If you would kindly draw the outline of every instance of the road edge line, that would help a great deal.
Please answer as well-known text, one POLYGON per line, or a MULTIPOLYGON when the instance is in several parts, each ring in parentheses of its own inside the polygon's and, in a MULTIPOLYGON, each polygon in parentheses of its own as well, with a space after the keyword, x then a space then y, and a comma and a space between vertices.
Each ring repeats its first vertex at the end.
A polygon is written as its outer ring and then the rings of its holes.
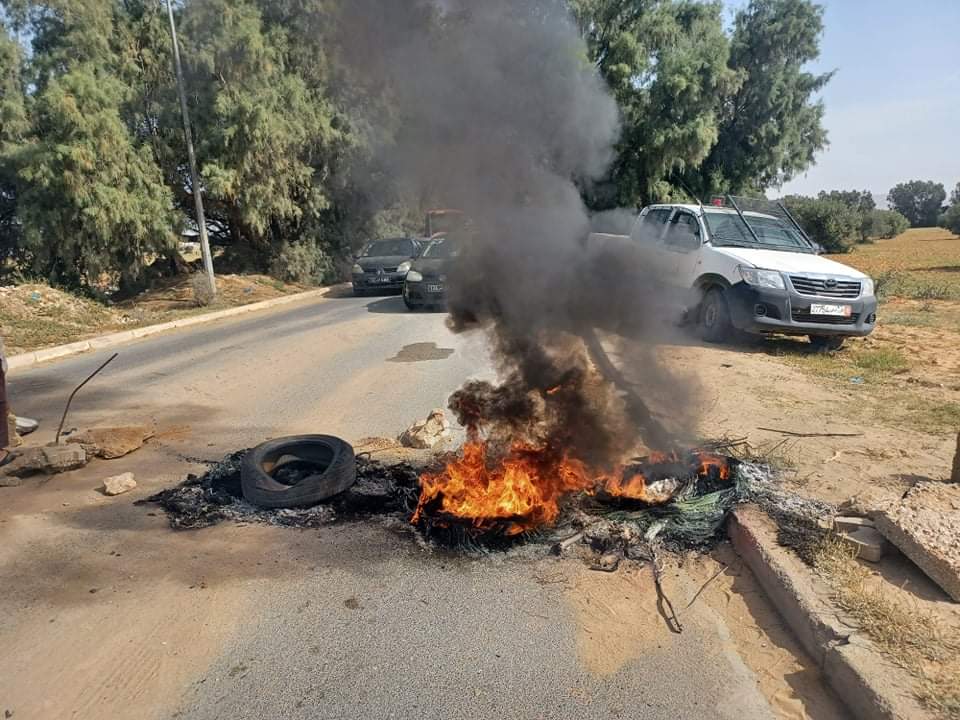
POLYGON ((895 688, 911 685, 904 671, 885 658, 864 638, 841 622, 836 611, 821 600, 816 588, 826 586, 802 561, 777 542, 776 526, 771 519, 756 506, 746 505, 732 512, 726 531, 734 549, 751 571, 792 634, 817 664, 823 679, 856 718, 863 720, 932 720, 933 716, 920 706, 914 697, 895 688), (905 678, 900 682, 891 682, 899 676, 905 678))
POLYGON ((8 370, 13 370, 27 368, 42 363, 94 350, 104 349, 171 330, 209 323, 226 318, 270 308, 320 296, 325 296, 331 288, 325 287, 238 306, 218 311, 179 319, 133 329, 106 334, 62 345, 45 348, 16 355, 7 358, 8 370))

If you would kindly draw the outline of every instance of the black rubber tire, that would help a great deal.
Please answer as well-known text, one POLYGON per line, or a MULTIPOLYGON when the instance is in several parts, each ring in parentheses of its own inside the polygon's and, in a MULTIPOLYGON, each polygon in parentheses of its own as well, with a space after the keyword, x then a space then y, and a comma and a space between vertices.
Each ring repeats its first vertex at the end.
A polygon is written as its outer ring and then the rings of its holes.
POLYGON ((367 295, 368 294, 366 289, 359 289, 355 287, 353 289, 353 295, 357 297, 362 297, 367 295))
POLYGON ((339 494, 354 484, 356 480, 356 467, 354 450, 350 444, 339 438, 327 435, 301 435, 274 439, 256 446, 246 454, 241 465, 241 485, 244 498, 252 504, 267 508, 283 508, 309 506, 339 494), (286 485, 274 479, 271 474, 279 467, 287 463, 302 460, 314 461, 320 468, 318 473, 304 478, 294 485, 286 485))
POLYGON ((843 336, 834 336, 810 335, 809 340, 815 351, 820 352, 833 352, 838 350, 843 346, 845 339, 843 336))
POLYGON ((410 301, 405 295, 403 298, 403 300, 406 307, 408 311, 414 311, 418 310, 418 306, 410 301))
POLYGON ((732 336, 732 326, 728 304, 722 289, 714 287, 707 292, 700 306, 699 317, 699 328, 701 337, 707 342, 718 343, 729 341, 732 336))

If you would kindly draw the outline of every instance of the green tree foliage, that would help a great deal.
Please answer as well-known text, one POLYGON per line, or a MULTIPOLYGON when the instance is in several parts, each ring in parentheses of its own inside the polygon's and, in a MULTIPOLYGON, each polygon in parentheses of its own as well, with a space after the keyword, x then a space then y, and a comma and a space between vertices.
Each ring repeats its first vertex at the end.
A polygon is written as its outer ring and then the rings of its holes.
POLYGON ((815 198, 795 195, 784 197, 784 203, 813 241, 821 245, 828 253, 846 253, 860 240, 863 217, 859 211, 838 199, 827 197, 815 198))
POLYGON ((888 239, 898 236, 910 227, 909 221, 900 213, 894 210, 872 209, 865 216, 865 220, 862 227, 862 235, 864 239, 877 238, 888 239))
POLYGON ((912 227, 931 227, 936 226, 943 202, 946 198, 946 192, 943 184, 930 181, 911 180, 897 185, 889 191, 887 199, 892 207, 908 219, 912 227))
POLYGON ((718 138, 718 100, 731 94, 738 86, 738 72, 729 66, 729 42, 721 27, 722 3, 697 3, 689 0, 656 0, 652 2, 624 2, 620 0, 572 0, 571 5, 587 43, 589 55, 611 88, 620 106, 623 124, 622 136, 607 187, 601 188, 593 204, 599 207, 639 205, 653 200, 668 200, 679 191, 668 182, 672 174, 699 167, 718 138))
MULTIPOLYGON (((176 4, 190 109, 212 237, 249 268, 296 267, 298 278, 325 275, 371 233, 419 230, 424 207, 444 200, 444 188, 403 188, 395 161, 413 129, 396 102, 403 68, 369 68, 371 53, 349 28, 359 8, 389 9, 387 4, 318 0, 183 0, 176 4)), ((0 253, 58 283, 84 285, 106 277, 131 286, 153 256, 176 258, 175 233, 194 213, 164 5, 155 0, 4 0, 4 18, 19 34, 0 33, 0 253), (19 47, 16 37, 29 39, 30 49, 19 47)), ((725 32, 720 0, 543 0, 518 6, 517 17, 532 22, 566 2, 586 42, 586 57, 607 81, 619 105, 623 132, 606 181, 584 190, 594 208, 634 205, 723 189, 756 194, 806 168, 825 141, 816 94, 830 76, 805 73, 801 67, 816 56, 822 26, 820 8, 808 0, 751 0, 725 32)), ((458 36, 457 19, 431 2, 410 2, 398 16, 402 24, 377 30, 442 44, 458 36)))
POLYGON ((940 225, 957 235, 960 235, 960 201, 950 206, 943 214, 940 219, 940 225))
POLYGON ((188 5, 183 20, 185 59, 194 106, 192 116, 197 133, 197 151, 211 218, 220 220, 230 231, 232 241, 262 250, 266 258, 288 238, 300 236, 303 227, 314 225, 330 201, 320 180, 324 171, 323 159, 340 140, 333 109, 318 87, 310 88, 298 68, 288 64, 289 42, 287 32, 279 26, 265 27, 259 7, 245 0, 206 0, 188 5))
POLYGON ((706 195, 712 191, 760 191, 782 184, 810 166, 816 153, 827 145, 826 132, 822 125, 824 105, 814 97, 828 82, 833 73, 813 74, 805 71, 803 66, 819 57, 819 41, 823 30, 822 7, 807 0, 752 0, 746 8, 737 13, 731 42, 730 63, 741 79, 735 94, 721 99, 718 140, 699 170, 699 191, 706 195))
POLYGON ((111 43, 117 29, 114 4, 105 0, 59 0, 29 5, 29 27, 33 40, 34 92, 30 98, 30 123, 26 140, 7 156, 16 171, 18 218, 22 224, 24 249, 30 254, 34 271, 57 283, 83 285, 95 280, 103 273, 115 273, 124 284, 139 277, 146 255, 165 251, 173 240, 173 219, 170 194, 148 148, 134 140, 122 118, 122 107, 131 97, 131 88, 122 81, 117 67, 126 60, 111 43))
POLYGON ((959 181, 952 191, 950 197, 950 205, 956 205, 960 204, 960 183, 959 181))
POLYGON ((0 278, 12 268, 11 263, 23 263, 20 226, 17 216, 17 191, 16 174, 10 158, 24 138, 28 125, 24 101, 24 91, 22 77, 22 58, 19 46, 9 34, 6 27, 0 24, 0 278))
POLYGON ((848 191, 840 190, 833 190, 831 191, 819 191, 818 198, 822 200, 826 199, 839 201, 846 205, 863 213, 867 213, 875 209, 876 204, 871 192, 865 190, 861 191, 853 190, 848 191))

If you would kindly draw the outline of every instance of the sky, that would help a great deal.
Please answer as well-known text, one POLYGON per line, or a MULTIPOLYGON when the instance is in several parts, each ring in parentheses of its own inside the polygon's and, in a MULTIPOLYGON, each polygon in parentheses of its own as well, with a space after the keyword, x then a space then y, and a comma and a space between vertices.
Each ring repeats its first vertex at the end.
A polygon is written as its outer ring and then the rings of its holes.
MULTIPOLYGON (((870 190, 883 202, 889 189, 899 182, 913 179, 941 181, 949 192, 960 180, 960 0, 821 0, 825 8, 820 60, 811 66, 813 72, 837 71, 821 95, 826 109, 824 121, 831 145, 817 156, 816 165, 784 186, 781 193, 816 194, 819 190, 846 189, 870 190)), ((731 8, 745 3, 729 1, 731 8)))

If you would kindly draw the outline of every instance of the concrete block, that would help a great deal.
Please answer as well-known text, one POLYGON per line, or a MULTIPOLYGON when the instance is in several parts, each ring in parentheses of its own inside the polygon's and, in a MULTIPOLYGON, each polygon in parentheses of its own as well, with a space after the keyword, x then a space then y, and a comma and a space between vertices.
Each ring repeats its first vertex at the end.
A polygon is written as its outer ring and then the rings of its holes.
POLYGON ((106 478, 104 481, 103 493, 109 496, 115 496, 129 491, 133 489, 137 486, 133 472, 127 472, 119 475, 106 478))
POLYGON ((900 504, 878 514, 875 519, 877 528, 888 540, 896 546, 952 598, 960 603, 960 485, 933 481, 917 483, 906 495, 900 504))
POLYGON ((874 527, 863 526, 840 534, 841 539, 850 546, 856 549, 858 558, 871 562, 879 562, 885 554, 886 548, 886 540, 874 527))
POLYGON ((850 532, 864 527, 871 528, 875 528, 875 524, 873 520, 867 517, 853 516, 836 516, 833 521, 833 529, 837 532, 850 532))

